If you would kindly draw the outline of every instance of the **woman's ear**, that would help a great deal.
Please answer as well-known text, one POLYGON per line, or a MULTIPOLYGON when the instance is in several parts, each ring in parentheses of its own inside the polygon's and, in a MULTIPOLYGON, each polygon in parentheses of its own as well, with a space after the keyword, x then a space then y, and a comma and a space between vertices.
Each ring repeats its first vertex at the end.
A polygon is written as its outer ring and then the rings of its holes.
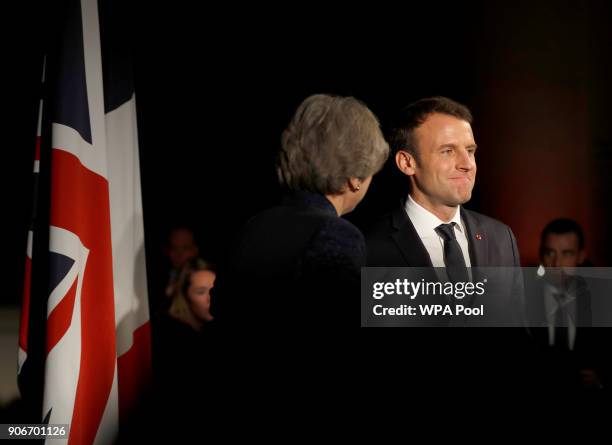
POLYGON ((353 192, 358 192, 361 188, 362 180, 358 178, 349 178, 347 182, 349 190, 353 192))
POLYGON ((401 150, 396 153, 395 158, 396 164, 399 170, 404 174, 408 176, 414 175, 416 171, 415 169, 416 165, 414 156, 406 151, 401 150))

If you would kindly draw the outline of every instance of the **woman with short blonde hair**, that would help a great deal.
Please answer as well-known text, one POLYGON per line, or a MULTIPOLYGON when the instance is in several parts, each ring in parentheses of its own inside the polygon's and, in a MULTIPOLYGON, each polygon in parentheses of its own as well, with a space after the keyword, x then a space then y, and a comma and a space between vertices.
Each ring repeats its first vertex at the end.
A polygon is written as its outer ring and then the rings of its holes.
POLYGON ((281 148, 278 155, 277 168, 280 183, 293 190, 300 190, 329 195, 341 194, 352 178, 363 181, 381 169, 389 154, 389 147, 382 134, 377 118, 364 104, 352 97, 341 97, 320 94, 309 97, 301 103, 281 138, 281 148))
POLYGON ((354 297, 359 294, 360 270, 365 264, 365 240, 358 228, 340 216, 352 211, 365 196, 373 175, 381 169, 389 154, 389 147, 383 136, 377 119, 367 107, 355 98, 319 94, 308 97, 300 104, 281 138, 281 146, 277 159, 277 170, 280 183, 286 189, 281 204, 267 210, 251 219, 243 229, 231 257, 228 283, 231 297, 237 302, 231 307, 240 313, 234 317, 244 323, 273 319, 294 325, 314 316, 319 317, 330 316, 329 303, 344 295, 354 297), (325 302, 327 309, 317 305, 318 301, 325 302), (254 298, 255 292, 263 297, 254 298))

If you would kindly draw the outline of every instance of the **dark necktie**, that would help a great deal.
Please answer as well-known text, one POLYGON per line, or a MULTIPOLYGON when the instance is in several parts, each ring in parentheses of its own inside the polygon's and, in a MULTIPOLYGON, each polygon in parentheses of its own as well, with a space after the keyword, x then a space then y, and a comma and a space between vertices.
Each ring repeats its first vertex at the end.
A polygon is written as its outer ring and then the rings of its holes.
POLYGON ((447 224, 442 224, 436 228, 437 233, 444 239, 444 261, 448 277, 451 282, 468 282, 469 278, 464 257, 460 246, 455 236, 454 227, 454 223, 447 224))
POLYGON ((553 296, 558 303, 558 307, 555 313, 555 325, 554 348, 563 351, 567 351, 569 348, 569 329, 566 325, 564 317, 565 312, 560 302, 563 295, 554 294, 553 296))

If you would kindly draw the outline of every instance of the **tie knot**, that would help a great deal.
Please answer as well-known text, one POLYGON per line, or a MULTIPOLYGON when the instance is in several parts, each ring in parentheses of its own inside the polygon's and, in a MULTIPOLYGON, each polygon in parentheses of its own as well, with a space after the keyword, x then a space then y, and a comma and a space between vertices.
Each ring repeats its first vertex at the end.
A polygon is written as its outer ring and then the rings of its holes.
POLYGON ((451 240, 456 239, 454 231, 454 227, 455 223, 454 222, 452 223, 439 225, 436 229, 437 233, 446 241, 450 241, 451 240))

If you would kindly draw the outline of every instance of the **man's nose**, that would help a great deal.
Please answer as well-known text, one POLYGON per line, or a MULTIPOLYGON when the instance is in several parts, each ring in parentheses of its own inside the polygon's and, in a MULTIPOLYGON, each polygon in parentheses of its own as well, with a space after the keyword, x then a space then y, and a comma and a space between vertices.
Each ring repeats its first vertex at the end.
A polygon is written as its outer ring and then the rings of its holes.
POLYGON ((476 165, 473 156, 471 156, 467 150, 462 150, 458 152, 458 156, 456 165, 457 169, 459 169, 466 172, 474 169, 476 165))

